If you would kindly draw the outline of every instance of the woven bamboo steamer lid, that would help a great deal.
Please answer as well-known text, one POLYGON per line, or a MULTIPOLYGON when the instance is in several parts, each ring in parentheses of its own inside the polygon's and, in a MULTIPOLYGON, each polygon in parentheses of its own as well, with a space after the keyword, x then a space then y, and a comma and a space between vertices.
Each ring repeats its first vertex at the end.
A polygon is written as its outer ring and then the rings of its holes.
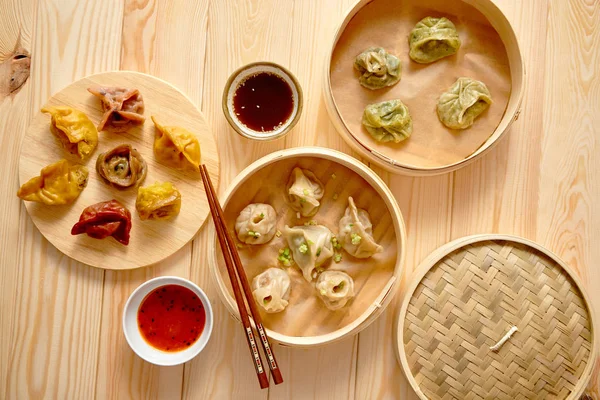
POLYGON ((584 391, 593 371, 593 357, 597 351, 594 330, 595 323, 590 301, 577 275, 551 251, 529 240, 515 236, 488 234, 462 238, 441 247, 422 262, 407 289, 395 325, 396 353, 403 370, 415 392, 422 399, 577 399, 584 391), (495 351, 489 348, 501 341, 514 325, 518 330, 495 351))

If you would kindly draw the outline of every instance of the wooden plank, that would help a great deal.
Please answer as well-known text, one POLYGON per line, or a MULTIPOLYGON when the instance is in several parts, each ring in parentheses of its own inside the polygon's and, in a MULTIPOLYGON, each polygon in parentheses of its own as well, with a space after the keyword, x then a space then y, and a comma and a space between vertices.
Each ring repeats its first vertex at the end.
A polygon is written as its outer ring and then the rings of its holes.
MULTIPOLYGON (((208 0, 197 2, 176 2, 165 0, 138 1, 127 0, 124 6, 121 69, 135 70, 152 74, 169 82, 181 90, 201 108, 204 72, 202 68, 204 64, 208 10, 208 0), (189 23, 174 23, 174 21, 186 21, 189 23), (181 40, 187 36, 191 40, 181 40)), ((169 399, 181 397, 184 369, 183 365, 170 368, 160 368, 141 360, 128 346, 121 330, 122 309, 131 292, 143 282, 156 276, 171 275, 189 278, 192 253, 191 242, 166 260, 152 267, 124 272, 107 271, 104 290, 102 330, 100 353, 113 355, 99 359, 99 371, 96 392, 98 398, 142 398, 169 399)))
MULTIPOLYGON (((14 263, 9 267, 17 270, 14 315, 10 335, 10 350, 5 398, 93 398, 95 382, 100 319, 100 300, 104 274, 102 270, 94 269, 75 262, 62 255, 40 235, 21 205, 20 212, 11 212, 12 225, 19 228, 18 240, 3 252, 14 263)), ((120 27, 122 13, 118 3, 88 1, 71 4, 49 0, 39 2, 35 13, 31 49, 33 58, 29 94, 27 110, 21 109, 24 117, 7 122, 4 129, 19 140, 30 118, 50 95, 81 76, 118 66, 118 43, 120 35, 111 34, 120 27)), ((1 161, 8 162, 7 170, 17 171, 17 158, 11 155, 1 161)), ((10 188, 9 202, 18 204, 13 191, 17 189, 16 174, 10 188)), ((31 5, 16 12, 26 12, 33 9, 31 5)), ((20 10, 14 4, 12 10, 20 10)))
MULTIPOLYGON (((600 294, 597 289, 600 285, 600 274, 596 264, 600 258, 600 248, 597 244, 600 240, 600 213, 598 207, 600 196, 600 183, 597 172, 600 168, 600 148, 597 143, 600 136, 600 82, 598 78, 600 74, 600 27, 598 23, 600 16, 600 2, 588 0, 576 0, 565 2, 556 0, 549 3, 548 30, 546 41, 544 107, 542 118, 544 135, 541 142, 539 209, 537 228, 539 241, 554 251, 577 272, 582 279, 594 305, 596 316, 600 316, 600 294)), ((593 398, 600 398, 600 358, 596 355, 595 363, 596 367, 586 393, 593 398)), ((597 326, 595 339, 600 341, 600 330, 597 326)))

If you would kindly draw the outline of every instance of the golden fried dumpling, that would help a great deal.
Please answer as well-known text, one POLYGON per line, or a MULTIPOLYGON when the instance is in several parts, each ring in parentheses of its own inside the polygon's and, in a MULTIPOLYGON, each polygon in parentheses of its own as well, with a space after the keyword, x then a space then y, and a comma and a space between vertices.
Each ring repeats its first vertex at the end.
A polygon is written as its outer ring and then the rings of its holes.
POLYGON ((369 105, 365 108, 362 119, 362 124, 372 137, 379 142, 388 142, 392 141, 398 143, 408 138, 412 133, 412 119, 407 107, 399 100, 391 100, 369 105))
POLYGON ((181 206, 181 195, 177 188, 172 183, 168 182, 161 183, 157 182, 146 187, 140 187, 137 194, 136 207, 138 213, 141 220, 154 219, 166 219, 179 214, 181 206))
POLYGON ((44 107, 40 111, 51 115, 51 120, 50 129, 53 135, 59 139, 65 149, 71 153, 77 155, 82 159, 84 159, 91 155, 96 148, 98 143, 98 131, 90 119, 82 112, 73 108, 65 106, 57 106, 55 107, 44 107))
POLYGON ((98 126, 98 131, 103 131, 107 124, 118 126, 130 123, 142 123, 146 120, 143 115, 144 111, 144 104, 142 96, 138 90, 119 87, 105 87, 98 86, 88 88, 88 91, 101 100, 104 112, 103 118, 98 126))
POLYGON ((100 176, 113 185, 119 188, 126 188, 140 184, 145 179, 147 172, 147 166, 146 162, 138 151, 134 149, 128 144, 122 144, 98 156, 96 164, 96 169, 100 176))
POLYGON ((469 78, 461 77, 445 92, 439 97, 437 108, 437 113, 440 120, 446 127, 453 129, 464 129, 468 128, 473 124, 475 119, 489 107, 492 103, 491 95, 486 85, 482 82, 469 78))
POLYGON ((80 194, 87 185, 88 177, 88 170, 85 166, 77 165, 71 165, 67 160, 63 159, 45 167, 41 171, 40 176, 34 177, 29 180, 20 187, 17 193, 18 197, 24 200, 38 202, 48 205, 62 205, 72 203, 80 194))
POLYGON ((400 81, 401 77, 401 64, 399 59, 395 56, 389 53, 384 49, 380 47, 372 47, 367 49, 357 56, 354 63, 354 68, 361 74, 359 78, 359 83, 363 86, 369 89, 374 90, 394 85, 400 81))
POLYGON ((179 169, 191 169, 195 171, 199 171, 201 156, 200 144, 196 136, 192 133, 183 128, 175 126, 162 126, 153 115, 152 118, 157 130, 154 143, 154 152, 157 160, 166 165, 179 169))
POLYGON ((410 48, 409 55, 412 60, 419 63, 430 63, 451 55, 455 54, 461 46, 461 42, 458 35, 455 25, 448 19, 443 17, 441 18, 427 17, 417 23, 409 35, 409 44, 410 48))

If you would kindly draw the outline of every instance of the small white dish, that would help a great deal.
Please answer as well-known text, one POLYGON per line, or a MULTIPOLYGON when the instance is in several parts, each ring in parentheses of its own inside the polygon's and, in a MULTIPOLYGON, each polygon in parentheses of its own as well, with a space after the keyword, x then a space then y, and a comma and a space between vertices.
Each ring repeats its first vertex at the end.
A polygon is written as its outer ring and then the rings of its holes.
POLYGON ((195 284, 190 281, 179 277, 171 276, 162 276, 147 281, 138 287, 130 296, 124 308, 123 315, 123 331, 127 341, 132 350, 141 358, 153 364, 163 366, 172 366, 181 364, 191 360, 202 351, 208 342, 212 332, 213 324, 213 311, 209 300, 205 293, 195 284), (146 342, 141 333, 138 327, 137 316, 140 305, 147 295, 157 288, 166 285, 179 285, 189 289, 195 293, 201 301, 206 314, 205 326, 200 336, 189 348, 175 352, 167 352, 156 349, 146 342))

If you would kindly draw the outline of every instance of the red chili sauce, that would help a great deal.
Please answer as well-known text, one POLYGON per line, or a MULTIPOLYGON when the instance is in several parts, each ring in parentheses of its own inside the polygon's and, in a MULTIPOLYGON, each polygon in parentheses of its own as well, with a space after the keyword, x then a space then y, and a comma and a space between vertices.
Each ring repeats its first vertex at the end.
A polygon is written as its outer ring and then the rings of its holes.
POLYGON ((245 79, 236 90, 234 94, 233 101, 234 111, 238 119, 249 128, 258 132, 266 132, 275 130, 289 119, 292 113, 294 107, 293 92, 290 86, 284 79, 277 75, 264 72, 260 72, 245 79))
POLYGON ((184 350, 191 346, 200 336, 205 326, 206 314, 201 301, 195 293, 189 289, 179 285, 165 285, 154 290, 146 296, 139 307, 137 316, 138 326, 143 338, 153 347, 162 351, 173 352, 184 350))

